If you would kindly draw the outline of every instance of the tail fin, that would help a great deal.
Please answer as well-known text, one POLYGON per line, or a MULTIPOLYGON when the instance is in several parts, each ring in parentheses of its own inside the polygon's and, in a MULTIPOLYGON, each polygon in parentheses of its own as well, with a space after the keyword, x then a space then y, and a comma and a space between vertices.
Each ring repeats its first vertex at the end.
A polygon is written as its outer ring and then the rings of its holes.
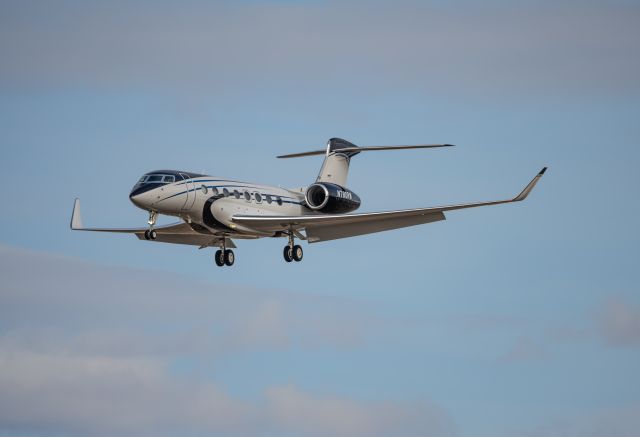
POLYGON ((449 147, 454 146, 449 144, 425 145, 395 146, 371 146, 359 147, 343 139, 337 138, 331 138, 328 142, 326 150, 319 150, 278 156, 278 158, 291 158, 325 154, 325 158, 316 182, 330 182, 345 187, 348 175, 350 159, 359 153, 365 151, 372 151, 410 149, 426 148, 449 147))
POLYGON ((357 146, 343 139, 337 138, 331 138, 327 145, 326 156, 317 178, 315 182, 330 182, 345 187, 348 175, 349 166, 351 157, 360 153, 357 146))

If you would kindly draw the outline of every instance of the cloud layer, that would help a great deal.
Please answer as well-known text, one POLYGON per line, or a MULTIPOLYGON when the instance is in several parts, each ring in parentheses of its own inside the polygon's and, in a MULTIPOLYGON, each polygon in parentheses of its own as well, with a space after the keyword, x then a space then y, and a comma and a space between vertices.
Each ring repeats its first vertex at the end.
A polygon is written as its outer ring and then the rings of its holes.
POLYGON ((638 57, 640 8, 633 3, 536 2, 460 7, 414 2, 379 3, 375 2, 314 2, 301 6, 277 3, 185 3, 177 6, 127 2, 117 7, 103 4, 75 3, 58 8, 45 1, 38 6, 4 2, 0 32, 1 77, 5 83, 32 83, 56 85, 157 86, 211 93, 235 92, 242 88, 259 89, 268 84, 301 84, 318 87, 345 84, 436 90, 442 86, 463 91, 536 92, 546 91, 629 92, 638 89, 640 68, 638 57))
POLYGON ((311 392, 291 383, 265 382, 258 395, 240 397, 229 393, 215 375, 216 364, 234 354, 261 351, 314 350, 327 349, 345 352, 366 342, 363 331, 370 328, 373 319, 349 300, 324 297, 301 297, 285 292, 255 290, 195 283, 157 272, 99 268, 72 259, 24 251, 0 246, 0 275, 3 279, 0 291, 0 432, 93 435, 164 435, 213 433, 223 435, 388 435, 394 431, 407 435, 455 435, 454 429, 445 411, 427 402, 391 402, 375 399, 354 399, 344 395, 311 392), (183 361, 192 365, 180 367, 183 361))
POLYGON ((603 337, 609 345, 620 346, 631 346, 640 345, 640 307, 619 298, 612 297, 605 302, 598 317, 600 332, 603 337))

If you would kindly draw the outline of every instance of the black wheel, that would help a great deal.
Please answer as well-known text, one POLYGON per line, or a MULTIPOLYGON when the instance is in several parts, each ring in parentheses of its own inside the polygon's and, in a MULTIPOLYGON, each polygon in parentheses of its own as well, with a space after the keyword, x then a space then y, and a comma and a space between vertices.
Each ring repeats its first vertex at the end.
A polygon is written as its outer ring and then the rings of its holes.
POLYGON ((149 230, 145 230, 144 234, 144 238, 147 240, 151 239, 150 238, 149 234, 149 230))
POLYGON ((220 267, 224 266, 225 262, 224 257, 222 250, 217 250, 214 257, 216 265, 220 267))
POLYGON ((149 236, 151 240, 155 240, 157 237, 157 232, 154 230, 150 230, 148 233, 149 236))
POLYGON ((291 262, 293 259, 293 252, 291 248, 288 245, 284 247, 283 254, 284 258, 286 262, 291 262))
POLYGON ((231 266, 233 265, 235 260, 235 256, 233 251, 228 249, 224 253, 224 262, 227 266, 231 266))
POLYGON ((295 260, 297 262, 301 261, 303 258, 303 250, 301 246, 300 245, 296 245, 293 247, 292 256, 293 260, 295 260))

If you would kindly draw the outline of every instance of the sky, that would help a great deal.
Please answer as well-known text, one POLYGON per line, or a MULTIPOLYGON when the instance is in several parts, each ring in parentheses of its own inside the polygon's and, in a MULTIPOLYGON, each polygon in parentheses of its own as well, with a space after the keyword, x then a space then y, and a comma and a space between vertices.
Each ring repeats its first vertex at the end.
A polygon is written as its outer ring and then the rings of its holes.
POLYGON ((267 1, 210 2, 194 1, 0 1, 0 181, 5 188, 0 225, 0 436, 216 435, 225 436, 360 436, 509 437, 637 436, 640 428, 640 318, 638 201, 640 146, 640 3, 629 1, 532 1, 445 2, 267 1), (307 246, 303 263, 284 263, 281 253, 285 240, 239 241, 233 268, 216 268, 212 250, 142 242, 131 236, 71 232, 68 227, 74 197, 81 198, 85 226, 143 227, 148 216, 129 202, 128 193, 141 174, 157 168, 172 168, 292 188, 313 183, 322 159, 276 160, 276 155, 322 148, 330 137, 341 137, 359 145, 453 143, 456 148, 362 154, 352 160, 348 186, 363 199, 362 212, 506 198, 516 194, 544 165, 550 168, 525 203, 451 212, 444 222, 307 246))

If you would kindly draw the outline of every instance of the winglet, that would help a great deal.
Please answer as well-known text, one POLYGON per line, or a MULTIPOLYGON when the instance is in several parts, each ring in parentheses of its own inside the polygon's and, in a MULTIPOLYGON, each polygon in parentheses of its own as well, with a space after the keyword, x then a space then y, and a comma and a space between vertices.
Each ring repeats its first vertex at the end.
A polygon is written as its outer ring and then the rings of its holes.
POLYGON ((546 171, 548 167, 544 167, 531 181, 524 189, 520 194, 515 197, 512 201, 521 201, 525 199, 533 189, 537 183, 538 181, 546 171))
POLYGON ((76 198, 74 202, 74 205, 70 224, 70 228, 73 230, 79 230, 83 229, 83 227, 80 210, 80 199, 76 198))

